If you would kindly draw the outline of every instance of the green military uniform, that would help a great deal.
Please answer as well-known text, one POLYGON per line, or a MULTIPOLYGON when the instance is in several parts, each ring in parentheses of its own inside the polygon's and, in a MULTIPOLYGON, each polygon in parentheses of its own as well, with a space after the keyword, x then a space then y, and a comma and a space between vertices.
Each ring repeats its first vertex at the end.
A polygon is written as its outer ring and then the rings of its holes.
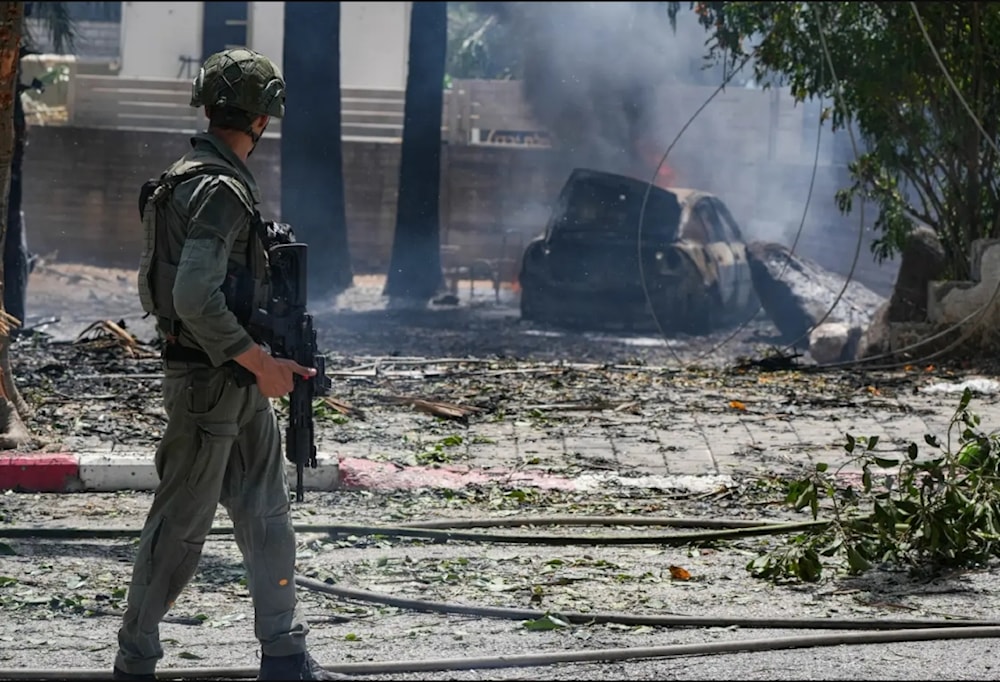
MULTIPOLYGON (((290 501, 276 418, 271 405, 254 384, 242 380, 232 358, 250 349, 255 341, 237 319, 220 288, 235 265, 248 266, 258 280, 266 257, 254 230, 259 192, 252 173, 221 139, 208 132, 191 138, 192 149, 166 172, 143 210, 147 241, 140 269, 139 288, 144 307, 157 316, 158 327, 166 342, 163 388, 168 423, 154 460, 160 482, 139 543, 115 667, 125 675, 149 675, 163 655, 158 626, 195 572, 219 502, 224 505, 235 527, 235 539, 243 555, 256 616, 255 631, 265 656, 282 657, 304 653, 308 625, 298 612, 294 584, 295 538, 289 515, 290 501)), ((273 63, 248 50, 235 50, 210 58, 195 84, 192 104, 229 104, 218 93, 247 94, 234 87, 234 64, 243 70, 244 82, 255 75, 259 84, 245 109, 252 113, 282 115, 284 82, 273 63)))

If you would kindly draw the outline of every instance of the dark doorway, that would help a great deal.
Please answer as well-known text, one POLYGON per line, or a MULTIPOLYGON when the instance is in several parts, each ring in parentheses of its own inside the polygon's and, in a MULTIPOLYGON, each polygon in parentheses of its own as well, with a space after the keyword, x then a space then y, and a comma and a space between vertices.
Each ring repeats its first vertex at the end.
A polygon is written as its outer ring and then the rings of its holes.
POLYGON ((227 49, 247 46, 248 42, 249 16, 249 2, 226 2, 203 2, 203 9, 202 52, 200 62, 212 54, 227 49))

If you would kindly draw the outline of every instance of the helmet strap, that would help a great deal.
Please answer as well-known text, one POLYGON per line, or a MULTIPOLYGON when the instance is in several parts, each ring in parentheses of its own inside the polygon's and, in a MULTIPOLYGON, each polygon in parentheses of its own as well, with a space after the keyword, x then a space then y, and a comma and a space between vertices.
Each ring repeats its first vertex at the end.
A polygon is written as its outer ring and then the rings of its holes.
POLYGON ((252 125, 247 128, 245 132, 252 138, 253 145, 247 155, 247 159, 251 156, 261 138, 263 133, 267 126, 266 123, 264 128, 260 134, 254 132, 252 125))

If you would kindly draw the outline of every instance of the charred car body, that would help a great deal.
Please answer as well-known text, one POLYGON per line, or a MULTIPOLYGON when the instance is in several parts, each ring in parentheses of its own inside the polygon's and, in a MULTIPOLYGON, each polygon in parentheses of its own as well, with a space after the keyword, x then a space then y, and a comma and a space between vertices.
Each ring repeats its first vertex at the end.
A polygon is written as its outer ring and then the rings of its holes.
POLYGON ((543 235, 530 242, 524 252, 519 278, 522 319, 583 327, 623 326, 627 329, 662 328, 663 332, 703 333, 753 314, 756 302, 741 231, 726 206, 712 194, 690 190, 666 190, 629 177, 586 169, 575 169, 563 187, 543 235), (640 211, 648 187, 649 191, 640 238, 640 211))

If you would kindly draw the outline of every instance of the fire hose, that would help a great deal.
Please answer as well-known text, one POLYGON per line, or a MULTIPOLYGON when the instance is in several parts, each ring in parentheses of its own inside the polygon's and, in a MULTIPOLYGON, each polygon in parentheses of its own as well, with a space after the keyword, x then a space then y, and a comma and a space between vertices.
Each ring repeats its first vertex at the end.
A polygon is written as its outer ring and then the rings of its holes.
MULTIPOLYGON (((460 614, 496 619, 525 620, 554 616, 569 624, 616 624, 661 627, 738 627, 754 629, 795 629, 862 630, 857 632, 645 647, 549 652, 505 656, 354 663, 328 666, 327 671, 349 675, 382 675, 423 672, 535 667, 569 663, 626 661, 850 645, 992 638, 1000 638, 1000 624, 992 621, 913 619, 733 618, 633 614, 610 612, 570 612, 554 614, 528 609, 475 606, 404 598, 360 589, 344 587, 297 575, 295 583, 304 588, 349 601, 369 603, 427 613, 460 614)), ((559 544, 681 544, 782 533, 820 525, 826 522, 762 524, 744 520, 633 517, 629 516, 554 517, 442 520, 398 526, 334 525, 296 526, 298 532, 344 533, 487 542, 509 542, 508 537, 538 545, 559 544), (447 529, 528 526, 617 526, 636 525, 709 529, 687 534, 636 536, 569 536, 512 535, 451 531, 447 529)), ((62 539, 135 537, 140 530, 123 528, 105 529, 0 527, 0 537, 62 539)), ((108 670, 0 669, 0 680, 109 679, 108 670)), ((158 679, 245 679, 257 676, 257 668, 170 668, 157 671, 158 679)), ((232 528, 212 528, 211 536, 231 536, 232 528)))
MULTIPOLYGON (((802 635, 789 637, 644 647, 560 651, 503 656, 447 658, 416 661, 393 661, 341 664, 324 667, 329 671, 349 675, 387 675, 408 673, 536 667, 570 663, 602 663, 754 652, 763 652, 848 645, 880 644, 996 638, 1000 636, 1000 626, 944 629, 912 629, 887 632, 845 633, 830 635, 802 635)), ((110 672, 102 669, 36 669, 0 670, 0 680, 30 680, 111 679, 110 672)), ((168 680, 193 679, 254 679, 259 669, 251 667, 233 668, 165 668, 156 672, 157 679, 168 680)))

